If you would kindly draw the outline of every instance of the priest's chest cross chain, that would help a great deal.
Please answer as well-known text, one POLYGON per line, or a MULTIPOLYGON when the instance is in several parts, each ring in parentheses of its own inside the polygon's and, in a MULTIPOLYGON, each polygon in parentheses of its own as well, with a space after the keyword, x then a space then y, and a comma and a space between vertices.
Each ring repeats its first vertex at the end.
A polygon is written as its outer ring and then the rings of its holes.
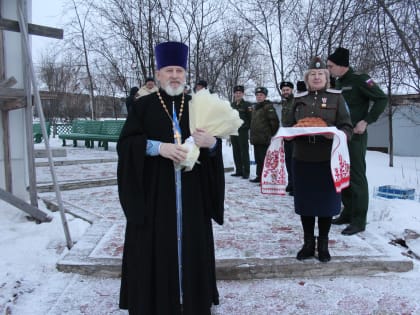
MULTIPOLYGON (((181 135, 179 131, 176 127, 174 120, 169 113, 169 112, 166 105, 161 96, 159 91, 158 90, 157 94, 160 100, 162 106, 170 120, 171 120, 173 129, 174 137, 175 140, 176 138, 176 143, 179 144, 181 144, 181 135)), ((177 120, 178 120, 178 123, 180 123, 182 117, 184 105, 184 94, 183 92, 181 102, 180 109, 177 120)), ((172 101, 173 109, 175 111, 174 101, 172 101)), ((175 115, 177 114, 175 113, 174 113, 175 115)))

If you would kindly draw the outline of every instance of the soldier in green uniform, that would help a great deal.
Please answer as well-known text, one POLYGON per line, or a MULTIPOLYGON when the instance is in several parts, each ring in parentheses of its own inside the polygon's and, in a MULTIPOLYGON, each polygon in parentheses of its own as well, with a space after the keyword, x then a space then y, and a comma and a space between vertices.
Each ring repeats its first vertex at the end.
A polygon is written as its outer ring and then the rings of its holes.
POLYGON ((238 130, 238 136, 231 136, 231 141, 232 145, 233 155, 235 166, 235 173, 231 174, 231 176, 242 176, 242 178, 247 179, 249 178, 250 170, 249 145, 249 130, 251 121, 252 109, 252 105, 248 102, 243 99, 244 95, 244 86, 240 85, 234 87, 234 102, 231 103, 232 108, 239 112, 239 117, 243 120, 243 124, 238 130))
POLYGON ((349 224, 342 232, 343 235, 352 235, 365 230, 369 199, 368 184, 366 176, 366 162, 365 158, 366 154, 368 134, 367 133, 367 125, 376 121, 387 105, 387 97, 369 75, 355 72, 349 65, 349 50, 339 47, 328 57, 327 66, 333 77, 337 78, 335 88, 341 90, 350 110, 351 118, 354 128, 354 133, 349 144, 349 149, 351 165, 351 178, 350 187, 343 191, 342 196, 342 200, 344 207, 339 217, 333 220, 333 224, 349 224))
POLYGON ((279 120, 275 109, 272 102, 266 99, 268 92, 267 88, 263 87, 257 87, 255 91, 256 100, 257 102, 252 113, 250 133, 250 141, 254 148, 254 154, 256 165, 256 177, 249 182, 260 183, 266 152, 271 142, 271 138, 275 135, 279 127, 279 120))
MULTIPOLYGON (((291 127, 287 122, 287 118, 290 114, 293 109, 294 99, 293 91, 294 87, 293 83, 287 81, 283 81, 280 85, 283 100, 281 104, 281 123, 282 127, 291 127)), ((288 183, 286 187, 286 192, 293 196, 293 188, 292 171, 291 164, 293 148, 293 140, 285 140, 284 144, 285 156, 286 167, 288 175, 288 183)))

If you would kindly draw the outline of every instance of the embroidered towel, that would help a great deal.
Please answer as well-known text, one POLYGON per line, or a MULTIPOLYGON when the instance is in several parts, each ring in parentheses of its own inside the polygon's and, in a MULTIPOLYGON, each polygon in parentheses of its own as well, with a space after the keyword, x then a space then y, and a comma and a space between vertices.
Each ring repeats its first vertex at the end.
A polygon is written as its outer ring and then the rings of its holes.
POLYGON ((338 194, 341 190, 349 186, 350 182, 350 161, 345 133, 335 127, 280 127, 278 131, 272 140, 266 154, 262 175, 261 186, 261 193, 266 194, 286 195, 285 188, 287 184, 287 173, 285 165, 284 139, 292 138, 296 136, 308 136, 312 135, 333 134, 333 143, 331 153, 331 174, 338 194))

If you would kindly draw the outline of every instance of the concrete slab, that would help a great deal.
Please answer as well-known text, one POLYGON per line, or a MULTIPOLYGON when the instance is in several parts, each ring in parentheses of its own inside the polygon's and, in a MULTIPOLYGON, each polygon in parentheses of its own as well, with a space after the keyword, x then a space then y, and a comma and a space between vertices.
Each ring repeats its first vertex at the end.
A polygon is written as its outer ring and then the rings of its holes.
MULTIPOLYGON (((92 159, 72 160, 58 160, 54 161, 54 165, 57 166, 75 165, 86 164, 92 164, 105 163, 116 162, 119 160, 116 158, 109 158, 105 159, 92 159)), ((49 162, 45 161, 40 161, 42 162, 35 162, 35 166, 38 167, 45 167, 49 166, 49 162)))
MULTIPOLYGON (((94 179, 90 180, 78 181, 79 180, 73 181, 59 182, 60 189, 61 191, 70 190, 82 189, 96 187, 108 186, 117 184, 117 179, 115 178, 110 178, 106 179, 94 179)), ((52 184, 38 184, 37 187, 37 191, 40 193, 46 192, 50 192, 54 191, 54 185, 52 184)))
MULTIPOLYGON (((117 164, 115 161, 106 161, 94 163, 89 162, 87 163, 68 163, 64 161, 58 161, 56 166, 59 166, 54 170, 58 176, 61 191, 80 189, 117 185, 117 180, 116 176, 117 164), (109 163, 110 169, 103 173, 98 173, 95 166, 102 163, 109 163), (89 179, 85 177, 89 175, 89 179)), ((51 180, 50 170, 47 164, 42 164, 38 169, 40 174, 36 175, 39 177, 37 188, 39 193, 50 192, 55 190, 51 180)), ((231 168, 225 168, 225 174, 234 170, 231 168)))
MULTIPOLYGON (((66 149, 58 148, 53 148, 52 150, 51 148, 52 157, 65 157, 67 156, 67 152, 66 149)), ((37 158, 46 158, 48 157, 47 152, 45 149, 35 149, 34 152, 34 157, 37 158)))

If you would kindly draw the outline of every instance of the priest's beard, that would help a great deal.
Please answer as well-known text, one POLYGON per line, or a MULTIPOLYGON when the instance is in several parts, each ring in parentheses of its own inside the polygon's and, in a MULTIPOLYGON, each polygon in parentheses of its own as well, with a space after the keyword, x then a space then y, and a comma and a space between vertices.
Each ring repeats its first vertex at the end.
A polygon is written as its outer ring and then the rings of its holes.
POLYGON ((181 83, 177 88, 172 88, 174 87, 170 86, 170 82, 169 82, 165 85, 167 86, 162 86, 162 88, 167 94, 171 96, 175 96, 181 94, 183 92, 184 88, 184 84, 181 83))

